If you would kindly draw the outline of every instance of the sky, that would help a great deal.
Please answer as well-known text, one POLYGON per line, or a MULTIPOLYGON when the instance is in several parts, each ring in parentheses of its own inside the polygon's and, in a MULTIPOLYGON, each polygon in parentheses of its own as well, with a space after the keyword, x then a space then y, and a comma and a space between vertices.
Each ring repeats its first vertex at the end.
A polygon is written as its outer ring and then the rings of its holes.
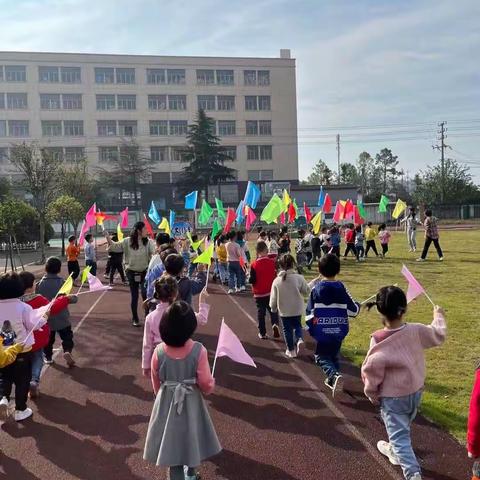
POLYGON ((333 170, 337 167, 335 136, 339 133, 341 161, 354 163, 363 150, 374 155, 384 147, 391 148, 410 177, 417 171, 439 162, 439 152, 433 149, 439 122, 447 121, 447 157, 467 163, 476 182, 480 184, 480 0, 201 0, 0 0, 0 48, 4 50, 209 56, 278 57, 280 48, 289 48, 297 62, 297 91, 300 177, 305 179, 318 159, 324 160, 333 170))

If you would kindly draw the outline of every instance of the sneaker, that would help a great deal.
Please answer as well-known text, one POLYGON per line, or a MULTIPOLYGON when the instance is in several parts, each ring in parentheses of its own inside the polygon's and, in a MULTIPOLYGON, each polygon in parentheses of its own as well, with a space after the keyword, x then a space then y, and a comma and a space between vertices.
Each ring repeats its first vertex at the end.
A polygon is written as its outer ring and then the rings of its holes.
POLYGON ((239 289, 240 292, 242 292, 246 291, 246 287, 245 286, 241 286, 239 289))
POLYGON ((296 355, 299 356, 304 345, 304 341, 301 337, 300 339, 298 339, 296 347, 296 355))
POLYGON ((439 261, 441 262, 445 259, 443 257, 439 257, 439 261))
POLYGON ((185 480, 201 480, 201 478, 200 474, 196 473, 193 475, 188 475, 188 470, 190 469, 186 466, 184 466, 184 474, 185 480))
POLYGON ((416 247, 414 247, 413 250, 413 252, 416 252, 416 247))
POLYGON ((273 337, 276 338, 280 338, 280 333, 279 326, 275 324, 275 325, 272 326, 273 333, 273 337))
POLYGON ((231 295, 232 294, 236 292, 232 289, 228 289, 227 294, 231 295))
POLYGON ((285 352, 285 356, 288 358, 295 358, 297 355, 295 350, 290 351, 290 350, 287 349, 285 352))
POLYGON ((418 262, 423 262, 427 261, 423 258, 419 258, 415 260, 418 262))
POLYGON ((410 248, 409 251, 410 252, 414 252, 414 249, 410 248))
POLYGON ((107 278, 108 280, 109 276, 108 274, 104 274, 103 276, 106 280, 107 278))
POLYGON ((418 472, 416 473, 412 476, 411 475, 410 480, 422 480, 422 478, 421 473, 418 472))
POLYGON ((338 374, 334 376, 332 384, 332 397, 334 398, 336 394, 340 393, 343 391, 344 383, 344 379, 342 375, 338 374))
POLYGON ((23 411, 15 410, 14 417, 15 421, 19 422, 24 420, 28 418, 33 415, 33 411, 29 408, 24 409, 23 411))
POLYGON ((48 365, 50 365, 54 363, 53 359, 50 357, 46 357, 45 355, 44 359, 44 363, 48 365))
POLYGON ((72 352, 64 352, 63 356, 69 368, 71 368, 75 366, 75 361, 71 353, 72 352))
POLYGON ((139 319, 133 319, 132 321, 132 325, 135 327, 139 327, 140 326, 140 322, 139 319))
POLYGON ((31 383, 30 381, 29 394, 29 398, 33 399, 38 398, 39 394, 39 385, 37 382, 33 381, 31 383))
POLYGON ((380 452, 382 454, 387 457, 392 465, 400 465, 400 463, 398 459, 394 453, 391 447, 390 443, 383 441, 379 441, 377 444, 377 448, 380 452))
POLYGON ((0 401, 0 421, 6 421, 8 417, 8 408, 9 402, 7 398, 5 397, 3 397, 0 401))
POLYGON ((109 285, 110 287, 114 287, 114 283, 112 282, 110 282, 109 285))
POLYGON ((123 284, 125 286, 129 286, 129 282, 128 281, 124 281, 123 284))
MULTIPOLYGON (((327 377, 324 382, 325 386, 326 386, 330 389, 333 390, 333 388, 332 384, 330 380, 331 379, 327 377)), ((316 360, 318 359, 315 359, 315 363, 318 365, 319 365, 318 361, 316 360)))
POLYGON ((268 340, 268 336, 269 335, 265 334, 258 333, 258 338, 266 340, 267 338, 268 340))

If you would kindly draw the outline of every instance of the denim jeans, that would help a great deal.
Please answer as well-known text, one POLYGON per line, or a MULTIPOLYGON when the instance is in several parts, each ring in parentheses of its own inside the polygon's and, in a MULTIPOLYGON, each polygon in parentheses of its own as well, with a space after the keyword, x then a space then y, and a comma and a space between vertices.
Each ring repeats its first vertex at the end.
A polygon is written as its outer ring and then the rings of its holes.
POLYGON ((91 267, 90 272, 93 276, 96 276, 97 270, 97 263, 94 261, 90 260, 86 260, 85 264, 87 265, 85 266, 89 266, 91 267))
POLYGON ((301 323, 301 315, 296 316, 286 317, 281 317, 285 341, 287 345, 288 350, 293 351, 298 340, 303 339, 303 331, 301 323), (295 336, 295 343, 294 340, 294 334, 295 336))
POLYGON ((220 278, 222 283, 224 283, 228 281, 229 279, 228 268, 228 264, 226 263, 218 262, 218 269, 220 278))
POLYGON ((265 335, 266 333, 266 327, 265 322, 267 310, 269 312, 272 325, 278 325, 278 313, 272 312, 269 304, 270 300, 270 296, 266 296, 264 297, 257 297, 255 298, 257 309, 257 316, 259 332, 260 334, 265 335))
POLYGON ((362 258, 364 258, 365 254, 365 250, 363 246, 364 245, 358 245, 354 248, 356 248, 356 253, 357 259, 362 258))
POLYGON ((340 369, 339 355, 342 343, 341 341, 334 341, 330 342, 317 342, 315 353, 315 363, 320 366, 327 377, 329 379, 338 374, 340 369))
POLYGON ((411 424, 415 417, 421 401, 422 390, 416 391, 416 393, 401 397, 387 397, 381 398, 381 415, 386 428, 392 450, 398 459, 402 468, 404 476, 407 480, 411 478, 415 473, 421 473, 421 469, 412 447, 411 441, 410 430, 411 424))
POLYGON ((240 262, 236 261, 228 261, 229 283, 229 289, 233 289, 236 287, 238 288, 245 284, 245 274, 241 266, 240 267, 240 262))
POLYGON ((31 356, 31 381, 34 382, 39 383, 42 370, 44 362, 43 357, 43 351, 44 350, 40 349, 33 352, 31 356))

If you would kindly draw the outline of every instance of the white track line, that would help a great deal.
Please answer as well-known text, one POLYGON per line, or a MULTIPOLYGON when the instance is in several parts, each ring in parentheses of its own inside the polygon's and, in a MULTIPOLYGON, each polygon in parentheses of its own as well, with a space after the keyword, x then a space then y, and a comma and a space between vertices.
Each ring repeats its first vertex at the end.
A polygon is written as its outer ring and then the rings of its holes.
MULTIPOLYGON (((403 476, 398 473, 376 449, 362 434, 347 418, 341 411, 318 387, 300 368, 294 361, 288 363, 295 371, 307 384, 335 416, 342 421, 345 426, 355 438, 362 444, 373 459, 389 474, 390 478, 397 480, 402 480, 403 476)), ((246 316, 256 327, 257 322, 240 304, 233 296, 227 295, 230 299, 246 316)), ((283 348, 276 342, 270 340, 277 350, 283 351, 283 348)))

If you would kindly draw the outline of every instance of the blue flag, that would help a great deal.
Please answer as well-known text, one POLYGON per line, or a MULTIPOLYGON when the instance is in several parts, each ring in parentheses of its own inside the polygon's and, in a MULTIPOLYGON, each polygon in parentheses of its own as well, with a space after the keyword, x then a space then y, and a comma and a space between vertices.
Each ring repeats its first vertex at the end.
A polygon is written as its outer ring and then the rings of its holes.
POLYGON ((247 187, 244 199, 244 205, 250 206, 253 209, 255 209, 260 198, 261 194, 261 192, 259 188, 252 181, 248 181, 247 187))
POLYGON ((318 201, 317 205, 321 208, 323 207, 325 200, 325 192, 323 191, 323 187, 321 187, 320 190, 318 201))
POLYGON ((194 210, 196 207, 197 203, 198 191, 194 191, 189 194, 185 196, 185 209, 190 210, 194 210))
POLYGON ((153 200, 152 200, 148 215, 150 219, 154 222, 155 225, 157 225, 161 222, 161 218, 162 219, 157 210, 153 200))
POLYGON ((175 218, 176 216, 175 212, 172 210, 170 210, 169 217, 169 224, 171 229, 172 229, 175 222, 175 218))
POLYGON ((244 218, 244 202, 242 199, 239 204, 236 211, 236 221, 239 225, 240 224, 243 222, 244 218))

